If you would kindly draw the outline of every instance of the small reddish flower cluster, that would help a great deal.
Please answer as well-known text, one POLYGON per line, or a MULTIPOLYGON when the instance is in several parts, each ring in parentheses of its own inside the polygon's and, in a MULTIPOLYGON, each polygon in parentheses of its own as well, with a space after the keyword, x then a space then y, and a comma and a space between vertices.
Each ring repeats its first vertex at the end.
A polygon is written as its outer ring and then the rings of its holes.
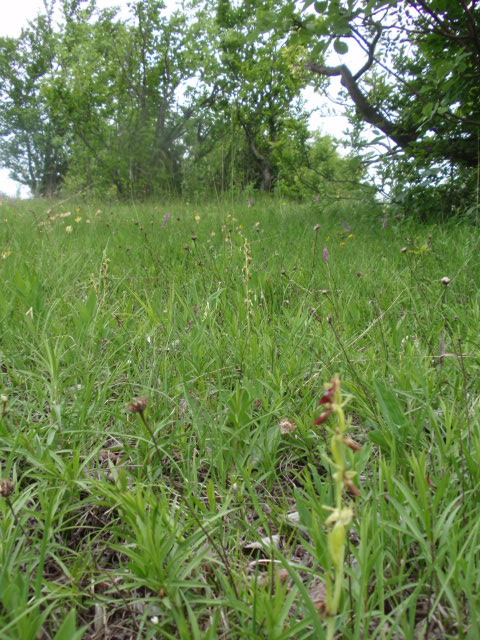
POLYGON ((333 411, 334 394, 338 389, 340 382, 338 378, 334 378, 331 382, 329 388, 324 391, 318 402, 321 405, 325 405, 324 411, 314 420, 313 425, 319 425, 324 423, 328 417, 333 411))

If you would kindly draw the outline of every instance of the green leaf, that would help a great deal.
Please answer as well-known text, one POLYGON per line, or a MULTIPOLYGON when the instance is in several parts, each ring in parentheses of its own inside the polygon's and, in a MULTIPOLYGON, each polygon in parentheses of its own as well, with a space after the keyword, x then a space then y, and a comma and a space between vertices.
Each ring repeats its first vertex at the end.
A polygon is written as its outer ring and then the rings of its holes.
POLYGON ((63 621, 54 637, 54 640, 80 640, 83 636, 86 628, 77 629, 76 624, 76 613, 75 609, 71 609, 63 621))
POLYGON ((346 54, 348 52, 349 48, 347 43, 346 42, 339 39, 334 40, 334 48, 336 52, 342 55, 346 54))
POLYGON ((385 421, 386 426, 397 441, 405 442, 406 434, 408 423, 402 407, 394 391, 387 384, 374 381, 375 392, 380 411, 385 421))
POLYGON ((314 3, 314 8, 317 13, 322 14, 326 12, 328 8, 328 2, 324 1, 318 1, 314 3))

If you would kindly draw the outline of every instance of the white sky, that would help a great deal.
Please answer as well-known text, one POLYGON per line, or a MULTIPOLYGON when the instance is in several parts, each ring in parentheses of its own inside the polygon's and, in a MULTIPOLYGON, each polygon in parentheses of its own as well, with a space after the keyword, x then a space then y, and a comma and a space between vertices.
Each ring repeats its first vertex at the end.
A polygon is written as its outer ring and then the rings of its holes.
MULTIPOLYGON (((17 37, 28 21, 33 19, 44 10, 43 0, 0 0, 0 36, 8 36, 17 37)), ((340 137, 347 124, 346 118, 339 116, 323 116, 318 112, 313 114, 310 121, 312 128, 317 128, 326 133, 340 137)), ((10 179, 8 170, 0 168, 0 194, 12 196, 20 195, 24 197, 28 196, 28 190, 10 179)), ((306 91, 307 108, 322 107, 333 107, 333 105, 325 101, 323 97, 319 96, 312 91, 306 91)), ((128 16, 127 0, 96 0, 97 7, 102 8, 119 6, 124 14, 128 16)), ((169 3, 180 5, 182 3, 169 0, 169 3)), ((333 65, 339 63, 332 60, 333 65)))

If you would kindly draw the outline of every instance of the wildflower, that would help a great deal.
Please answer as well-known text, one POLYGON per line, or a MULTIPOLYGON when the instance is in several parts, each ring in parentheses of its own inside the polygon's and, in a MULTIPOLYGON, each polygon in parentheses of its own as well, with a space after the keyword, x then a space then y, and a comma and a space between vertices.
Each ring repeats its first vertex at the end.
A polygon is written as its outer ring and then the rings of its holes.
POLYGON ((282 205, 286 205, 286 201, 282 201, 282 205))
POLYGON ((58 217, 63 218, 71 216, 71 212, 70 211, 66 211, 66 212, 58 214, 58 217))
POLYGON ((448 286, 450 284, 451 280, 448 276, 443 276, 440 281, 443 285, 448 286))
POLYGON ((90 222, 92 221, 88 218, 86 218, 85 222, 88 224, 92 223, 90 222))
POLYGON ((67 233, 71 233, 73 229, 74 228, 70 225, 67 225, 65 228, 65 232, 67 233))
POLYGON ((402 253, 406 253, 407 251, 407 247, 405 246, 401 248, 400 251, 402 253))
POLYGON ((12 250, 10 250, 6 249, 8 250, 3 250, 0 255, 2 259, 6 259, 8 256, 12 254, 12 250))
POLYGON ((323 250, 323 260, 326 262, 328 262, 329 256, 328 248, 326 247, 324 247, 323 250))
POLYGON ((350 523, 353 517, 353 511, 351 507, 345 507, 338 509, 333 509, 329 517, 326 519, 325 524, 330 525, 340 524, 346 526, 350 523))
POLYGON ((320 229, 320 224, 316 223, 318 224, 315 224, 314 229, 315 233, 316 232, 320 229))
POLYGON ((351 449, 355 451, 361 450, 361 445, 347 436, 343 436, 343 440, 346 445, 351 449))
POLYGON ((344 246, 345 244, 344 240, 343 242, 342 240, 339 244, 340 246, 344 246))
POLYGON ((143 413, 147 406, 148 401, 146 396, 141 396, 143 397, 136 398, 131 402, 126 404, 126 409, 133 413, 143 413))
POLYGON ((326 421, 328 417, 334 410, 334 399, 340 385, 340 381, 338 377, 334 377, 324 391, 318 402, 321 405, 325 405, 324 411, 314 420, 313 424, 318 425, 322 424, 326 421))
POLYGON ((168 212, 166 212, 163 218, 162 225, 163 228, 165 228, 167 224, 171 217, 171 214, 168 212))
POLYGON ((354 237, 353 231, 352 233, 351 231, 348 235, 348 238, 350 238, 354 237))
POLYGON ((82 220, 82 217, 80 216, 76 216, 75 218, 75 222, 78 223, 82 220))
POLYGON ((198 224, 201 219, 201 216, 198 214, 197 213, 194 217, 195 220, 198 224))

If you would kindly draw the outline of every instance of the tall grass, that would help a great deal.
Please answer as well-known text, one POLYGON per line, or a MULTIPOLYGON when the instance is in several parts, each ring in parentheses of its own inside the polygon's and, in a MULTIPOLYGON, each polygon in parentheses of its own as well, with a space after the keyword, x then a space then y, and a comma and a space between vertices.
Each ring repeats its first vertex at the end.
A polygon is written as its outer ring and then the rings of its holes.
POLYGON ((354 454, 360 497, 348 498, 354 511, 345 554, 345 588, 334 623, 338 638, 480 638, 478 493, 480 477, 479 391, 480 262, 478 229, 462 223, 427 227, 393 219, 385 228, 377 212, 267 200, 254 203, 164 203, 124 206, 33 202, 0 204, 0 415, 1 477, 5 480, 0 501, 0 639, 143 638, 305 639, 326 637, 324 585, 329 566, 325 505, 335 503, 325 427, 313 425, 324 383, 339 373, 343 387, 352 397, 346 409, 362 449, 354 454), (148 399, 142 415, 125 407, 140 396, 148 399))

